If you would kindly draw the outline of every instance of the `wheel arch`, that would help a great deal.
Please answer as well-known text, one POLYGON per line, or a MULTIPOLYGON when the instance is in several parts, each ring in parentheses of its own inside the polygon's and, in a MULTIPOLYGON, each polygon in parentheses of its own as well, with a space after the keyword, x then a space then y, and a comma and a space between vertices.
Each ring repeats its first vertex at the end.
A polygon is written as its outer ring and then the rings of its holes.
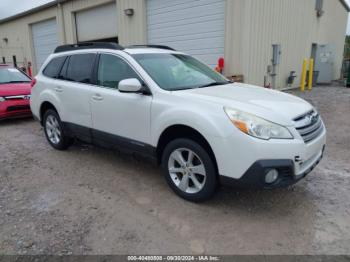
POLYGON ((55 106, 55 105, 48 101, 44 101, 40 106, 40 111, 39 109, 40 117, 40 122, 43 126, 43 119, 44 115, 47 110, 52 109, 56 111, 58 114, 58 111, 55 106))
POLYGON ((159 165, 161 162, 162 155, 167 144, 176 139, 181 138, 185 138, 190 139, 196 142, 202 146, 208 153, 210 157, 213 161, 217 172, 218 172, 218 167, 216 158, 213 150, 210 144, 204 136, 197 130, 189 126, 181 124, 177 124, 168 127, 162 132, 159 138, 157 145, 156 151, 158 163, 159 165))

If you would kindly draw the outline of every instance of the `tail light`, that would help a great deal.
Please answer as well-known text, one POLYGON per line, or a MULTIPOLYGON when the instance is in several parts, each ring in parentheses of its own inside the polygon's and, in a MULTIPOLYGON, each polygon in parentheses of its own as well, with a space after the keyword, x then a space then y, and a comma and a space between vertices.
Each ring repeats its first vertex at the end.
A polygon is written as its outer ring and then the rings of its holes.
POLYGON ((37 81, 35 78, 33 78, 30 85, 31 85, 32 89, 33 88, 37 81))

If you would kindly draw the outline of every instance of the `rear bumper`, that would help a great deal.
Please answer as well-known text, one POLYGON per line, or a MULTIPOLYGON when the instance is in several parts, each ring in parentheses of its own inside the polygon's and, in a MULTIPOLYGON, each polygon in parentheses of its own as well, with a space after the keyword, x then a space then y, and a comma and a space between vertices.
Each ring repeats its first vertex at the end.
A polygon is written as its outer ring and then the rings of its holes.
POLYGON ((254 163, 246 172, 240 179, 235 179, 230 177, 224 176, 220 176, 220 181, 222 185, 228 186, 232 186, 241 188, 262 189, 269 189, 285 187, 292 185, 296 183, 306 177, 320 162, 324 155, 325 145, 321 152, 308 164, 308 168, 302 173, 297 175, 295 172, 295 166, 293 160, 261 160, 254 163), (269 184, 265 183, 265 176, 270 169, 275 169, 279 172, 279 176, 275 183, 269 184))

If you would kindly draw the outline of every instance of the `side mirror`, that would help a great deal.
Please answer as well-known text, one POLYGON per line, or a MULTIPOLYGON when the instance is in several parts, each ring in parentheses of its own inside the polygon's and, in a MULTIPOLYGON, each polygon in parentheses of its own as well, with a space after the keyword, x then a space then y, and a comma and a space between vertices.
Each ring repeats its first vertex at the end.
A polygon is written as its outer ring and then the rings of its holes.
POLYGON ((129 78, 131 79, 126 79, 119 82, 118 89, 120 92, 131 93, 138 93, 142 92, 143 87, 139 80, 135 78, 129 78))

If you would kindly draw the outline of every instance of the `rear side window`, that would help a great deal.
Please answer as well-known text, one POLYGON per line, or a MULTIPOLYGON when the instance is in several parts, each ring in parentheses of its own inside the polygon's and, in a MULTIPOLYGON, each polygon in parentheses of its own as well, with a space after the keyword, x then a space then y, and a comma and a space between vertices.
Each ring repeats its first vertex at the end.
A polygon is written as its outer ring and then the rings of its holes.
POLYGON ((66 75, 66 80, 83 83, 91 83, 91 79, 93 63, 94 63, 95 54, 81 54, 77 55, 72 55, 69 60, 69 63, 66 75))
POLYGON ((59 73, 61 69, 63 64, 67 57, 65 56, 61 56, 63 57, 59 57, 52 59, 43 71, 43 74, 48 77, 53 78, 57 78, 59 73))
POLYGON ((59 74, 58 75, 58 79, 66 80, 66 76, 69 62, 70 58, 69 56, 65 61, 59 74))

